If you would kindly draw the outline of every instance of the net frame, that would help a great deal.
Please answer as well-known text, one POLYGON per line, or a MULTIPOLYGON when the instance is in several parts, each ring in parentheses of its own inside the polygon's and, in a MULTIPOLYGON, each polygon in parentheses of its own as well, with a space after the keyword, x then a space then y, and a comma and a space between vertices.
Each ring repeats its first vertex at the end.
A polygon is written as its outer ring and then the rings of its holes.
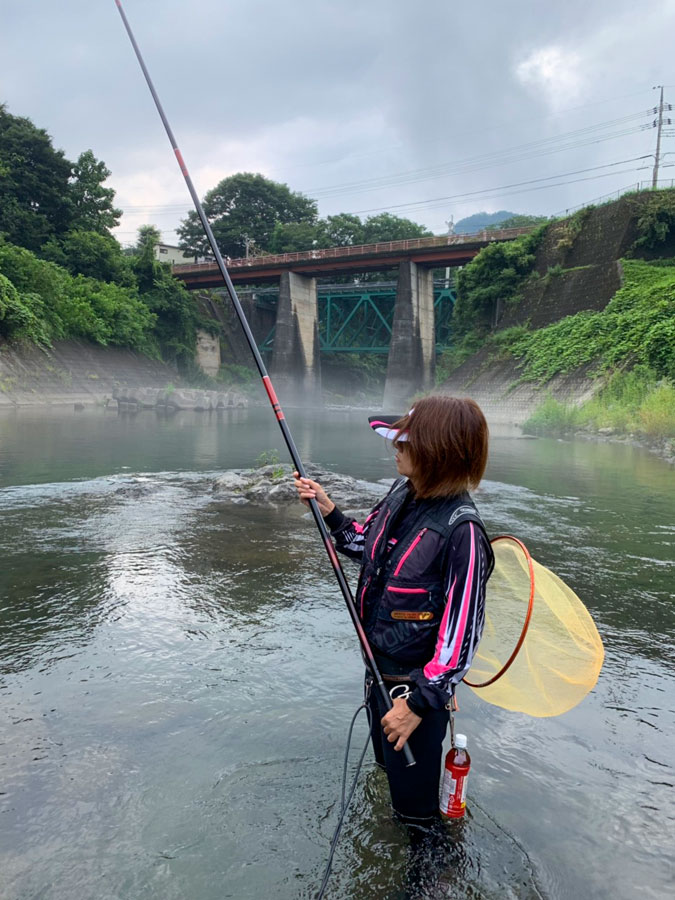
POLYGON ((530 590, 527 610, 520 636, 509 658, 499 671, 488 680, 480 683, 471 682, 464 678, 462 682, 475 689, 484 688, 494 683, 506 673, 516 658, 524 642, 529 626, 533 610, 535 591, 535 582, 533 562, 530 554, 524 543, 512 535, 499 535, 491 540, 491 546, 500 541, 508 540, 516 544, 524 554, 527 562, 530 579, 530 590))

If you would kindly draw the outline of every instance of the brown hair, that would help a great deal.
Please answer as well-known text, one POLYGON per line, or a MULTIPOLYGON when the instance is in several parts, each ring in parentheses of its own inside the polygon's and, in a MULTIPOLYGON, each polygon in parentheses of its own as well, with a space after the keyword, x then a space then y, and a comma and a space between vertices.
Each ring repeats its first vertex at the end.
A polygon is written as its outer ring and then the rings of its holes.
POLYGON ((414 470, 413 478, 416 496, 423 498, 451 496, 477 487, 485 471, 488 454, 488 426, 482 411, 472 399, 438 395, 427 397, 415 402, 413 411, 399 420, 393 427, 406 432, 407 440, 394 445, 397 449, 409 453, 414 470))

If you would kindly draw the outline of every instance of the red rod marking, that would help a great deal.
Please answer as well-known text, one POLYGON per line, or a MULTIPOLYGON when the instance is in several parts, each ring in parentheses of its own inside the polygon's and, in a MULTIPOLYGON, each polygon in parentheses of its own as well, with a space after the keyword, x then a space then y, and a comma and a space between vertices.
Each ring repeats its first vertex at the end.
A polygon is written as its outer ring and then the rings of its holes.
POLYGON ((271 404, 278 420, 280 421, 285 418, 273 386, 270 377, 266 375, 262 379, 263 383, 271 404))
POLYGON ((325 546, 327 550, 330 559, 334 566, 339 565, 336 552, 332 543, 329 539, 328 541, 325 541, 325 546))
POLYGON ((175 155, 179 164, 182 174, 186 177, 188 176, 188 172, 180 150, 178 147, 174 148, 175 155))

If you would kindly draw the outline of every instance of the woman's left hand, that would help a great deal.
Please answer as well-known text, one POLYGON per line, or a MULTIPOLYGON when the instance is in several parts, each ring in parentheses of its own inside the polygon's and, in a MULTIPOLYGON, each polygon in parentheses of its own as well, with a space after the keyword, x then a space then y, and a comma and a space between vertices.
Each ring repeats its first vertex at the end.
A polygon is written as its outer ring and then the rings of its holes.
POLYGON ((399 697, 393 700, 393 708, 380 720, 387 738, 390 743, 396 742, 394 749, 400 751, 414 730, 423 719, 412 711, 404 698, 399 697))

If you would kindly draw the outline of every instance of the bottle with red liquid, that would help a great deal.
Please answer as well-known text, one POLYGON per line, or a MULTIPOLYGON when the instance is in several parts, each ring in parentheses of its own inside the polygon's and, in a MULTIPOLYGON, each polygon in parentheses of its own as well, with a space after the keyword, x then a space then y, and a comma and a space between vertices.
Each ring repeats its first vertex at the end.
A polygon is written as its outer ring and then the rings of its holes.
POLYGON ((470 757, 466 749, 467 745, 467 737, 462 734, 456 734, 454 740, 454 746, 447 752, 440 789, 440 813, 445 818, 460 818, 465 815, 466 805, 466 793, 468 777, 470 766, 470 757))

